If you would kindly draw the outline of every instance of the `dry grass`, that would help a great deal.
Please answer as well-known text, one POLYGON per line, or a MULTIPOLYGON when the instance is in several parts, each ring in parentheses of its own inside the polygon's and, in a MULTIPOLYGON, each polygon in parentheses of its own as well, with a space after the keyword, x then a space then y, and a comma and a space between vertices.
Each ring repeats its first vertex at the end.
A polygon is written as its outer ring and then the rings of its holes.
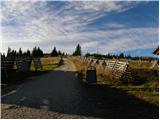
POLYGON ((59 63, 60 57, 47 57, 45 58, 41 58, 42 65, 48 65, 55 64, 59 63))
MULTIPOLYGON (((103 85, 104 84, 117 88, 125 90, 128 93, 133 95, 150 103, 154 104, 158 106, 159 96, 158 90, 159 88, 159 84, 158 79, 159 81, 159 77, 158 73, 159 69, 150 69, 150 66, 152 66, 152 63, 150 62, 146 62, 130 61, 129 64, 132 70, 132 71, 135 75, 135 80, 141 84, 135 85, 126 85, 120 84, 116 81, 118 80, 113 79, 113 72, 111 69, 107 69, 99 66, 96 66, 97 76, 97 84, 103 85)), ((76 65, 78 72, 79 70, 80 75, 82 75, 83 79, 85 79, 87 67, 88 66, 86 62, 83 62, 78 59, 72 57, 68 59, 72 60, 75 64, 76 65)))
MULTIPOLYGON (((70 60, 74 62, 72 63, 74 63, 76 67, 78 72, 83 76, 83 79, 85 79, 87 69, 89 65, 87 62, 85 62, 81 61, 74 57, 69 57, 70 60)), ((96 71, 98 79, 99 78, 105 78, 112 79, 112 75, 110 74, 112 74, 112 70, 110 69, 105 68, 102 66, 96 65, 95 68, 96 66, 96 71)), ((102 84, 105 82, 99 79, 97 80, 98 84, 102 84)))
MULTIPOLYGON (((150 69, 150 67, 151 67, 153 63, 148 61, 140 61, 136 60, 132 60, 128 62, 130 63, 129 64, 131 68, 134 68, 139 69, 137 68, 144 69, 150 69)), ((158 64, 157 66, 156 64, 155 69, 159 69, 158 64)))

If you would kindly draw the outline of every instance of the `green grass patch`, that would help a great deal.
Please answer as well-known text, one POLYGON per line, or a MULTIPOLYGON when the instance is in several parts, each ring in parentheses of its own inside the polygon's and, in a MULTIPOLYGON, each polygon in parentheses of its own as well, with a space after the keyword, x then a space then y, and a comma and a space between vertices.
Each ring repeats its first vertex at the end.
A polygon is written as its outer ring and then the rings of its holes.
MULTIPOLYGON (((43 65, 42 69, 38 69, 38 71, 51 71, 58 67, 58 64, 50 64, 46 65, 43 65)), ((35 71, 35 69, 34 65, 31 65, 31 66, 30 70, 33 71, 35 71)))

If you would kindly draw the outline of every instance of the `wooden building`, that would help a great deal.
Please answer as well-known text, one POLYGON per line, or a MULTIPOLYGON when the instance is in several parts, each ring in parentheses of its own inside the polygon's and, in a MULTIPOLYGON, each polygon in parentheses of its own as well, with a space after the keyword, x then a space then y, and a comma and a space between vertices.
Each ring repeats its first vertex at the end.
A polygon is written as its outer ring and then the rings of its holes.
POLYGON ((152 54, 159 55, 159 47, 157 47, 153 52, 154 53, 152 54))

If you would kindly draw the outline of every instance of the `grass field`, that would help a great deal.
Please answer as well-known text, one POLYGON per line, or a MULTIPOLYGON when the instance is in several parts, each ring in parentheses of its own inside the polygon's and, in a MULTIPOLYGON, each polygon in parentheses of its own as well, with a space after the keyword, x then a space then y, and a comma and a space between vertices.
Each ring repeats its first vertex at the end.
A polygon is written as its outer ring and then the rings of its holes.
MULTIPOLYGON (((43 68, 42 70, 40 68, 39 71, 48 71, 55 69, 58 65, 60 58, 58 57, 47 57, 45 58, 41 58, 41 61, 43 68)), ((31 71, 35 71, 35 68, 33 63, 32 61, 31 67, 31 71)))
MULTIPOLYGON (((133 95, 148 102, 156 105, 159 106, 159 91, 158 93, 159 87, 159 78, 158 71, 159 73, 158 67, 153 69, 150 69, 151 63, 149 62, 144 62, 130 61, 129 64, 134 74, 134 80, 138 83, 134 85, 132 84, 123 85, 125 84, 120 84, 117 80, 113 79, 112 74, 111 76, 112 70, 110 69, 105 69, 101 67, 97 66, 96 65, 97 75, 97 84, 100 85, 106 85, 111 87, 120 89, 124 90, 129 94, 133 95)), ((4 80, 2 80, 2 88, 13 84, 18 84, 30 80, 26 78, 42 75, 58 67, 58 65, 60 58, 58 57, 48 57, 46 58, 41 58, 42 66, 43 64, 43 68, 42 70, 40 69, 37 71, 36 72, 32 61, 31 67, 29 72, 23 73, 17 72, 15 67, 13 72, 10 74, 8 79, 4 80)), ((72 60, 76 66, 77 69, 80 77, 85 81, 87 66, 87 64, 71 57, 68 57, 68 59, 72 60)))
MULTIPOLYGON (((137 84, 124 84, 120 84, 118 80, 113 79, 112 74, 111 76, 112 71, 111 69, 107 69, 107 70, 101 67, 96 66, 97 76, 97 84, 100 85, 106 85, 111 87, 120 89, 124 90, 129 94, 133 95, 136 97, 153 104, 157 106, 159 106, 159 69, 156 65, 156 68, 152 69, 148 68, 152 65, 150 62, 145 62, 129 61, 129 64, 133 74, 134 74, 134 82, 135 80, 137 84)), ((72 58, 68 58, 74 62, 81 77, 81 79, 83 79, 85 81, 87 66, 87 64, 71 57, 72 58)))

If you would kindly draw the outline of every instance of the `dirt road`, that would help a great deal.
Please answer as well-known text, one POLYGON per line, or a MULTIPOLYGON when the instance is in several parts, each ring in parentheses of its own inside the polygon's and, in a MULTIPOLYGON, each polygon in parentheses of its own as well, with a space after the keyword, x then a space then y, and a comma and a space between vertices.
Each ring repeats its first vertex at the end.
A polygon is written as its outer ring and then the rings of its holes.
POLYGON ((121 90, 110 88, 111 87, 91 86, 87 85, 78 80, 75 65, 70 61, 65 58, 64 64, 55 70, 42 75, 37 77, 30 78, 30 81, 21 85, 15 90, 11 91, 8 93, 3 95, 1 100, 2 104, 1 106, 2 112, 1 118, 157 118, 158 115, 157 110, 158 108, 150 104, 140 100, 139 99, 129 95, 121 90))
POLYGON ((73 99, 76 99, 78 102, 78 96, 77 98, 75 94, 77 94, 76 87, 78 86, 78 82, 76 74, 76 69, 73 63, 67 60, 65 60, 63 65, 62 65, 58 68, 57 69, 46 74, 42 75, 38 77, 31 78, 29 79, 34 79, 29 82, 21 85, 15 90, 9 93, 2 96, 2 107, 1 105, 2 111, 2 118, 65 118, 75 118, 78 116, 74 115, 68 115, 60 112, 63 112, 63 110, 74 109, 72 105, 73 99), (56 111, 52 112, 51 111, 52 109, 56 111))

